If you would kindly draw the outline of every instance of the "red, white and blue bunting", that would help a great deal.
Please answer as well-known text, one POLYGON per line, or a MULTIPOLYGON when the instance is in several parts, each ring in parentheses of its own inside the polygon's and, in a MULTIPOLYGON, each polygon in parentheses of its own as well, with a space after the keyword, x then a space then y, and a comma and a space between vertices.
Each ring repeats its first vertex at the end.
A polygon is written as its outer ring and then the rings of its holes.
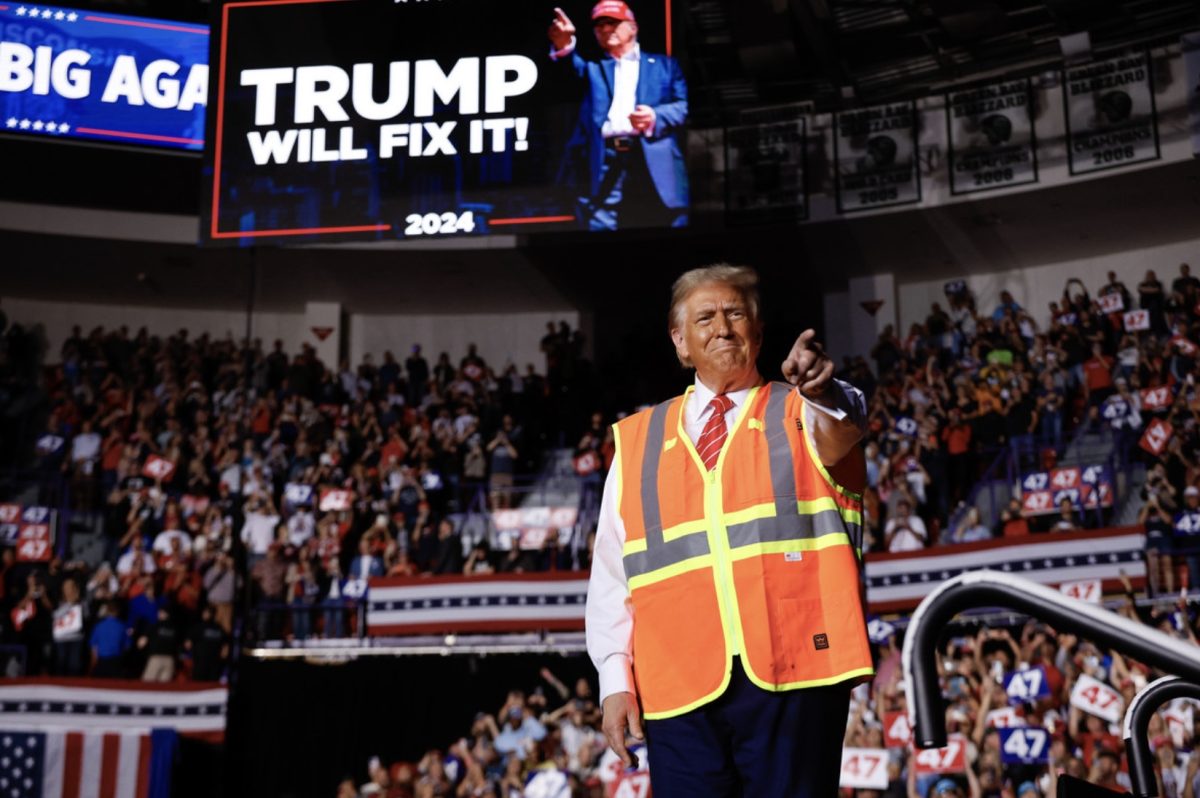
POLYGON ((1015 574, 1042 584, 1056 586, 1066 582, 1088 579, 1100 579, 1105 590, 1118 588, 1122 571, 1137 586, 1145 578, 1144 535, 1137 527, 1098 531, 1056 532, 934 548, 911 552, 868 554, 865 563, 869 609, 875 613, 912 609, 941 582, 964 572, 987 568, 1015 574))
POLYGON ((64 727, 76 730, 94 730, 108 732, 170 728, 182 734, 212 739, 224 735, 226 717, 227 687, 215 683, 153 684, 129 680, 62 679, 56 678, 26 678, 0 681, 0 729, 64 727))
POLYGON ((476 577, 390 578, 371 579, 369 584, 367 614, 368 634, 372 636, 461 632, 519 632, 545 630, 583 630, 587 587, 587 573, 574 572, 558 574, 493 575, 476 577))

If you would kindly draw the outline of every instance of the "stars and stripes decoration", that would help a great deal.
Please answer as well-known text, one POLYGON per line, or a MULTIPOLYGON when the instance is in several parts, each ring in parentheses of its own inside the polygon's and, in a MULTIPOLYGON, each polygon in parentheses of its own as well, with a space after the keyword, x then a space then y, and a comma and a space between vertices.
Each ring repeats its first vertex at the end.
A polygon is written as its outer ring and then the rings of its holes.
POLYGON ((367 622, 368 634, 373 636, 481 631, 517 632, 545 630, 583 630, 587 587, 586 575, 568 573, 465 577, 405 578, 383 578, 369 580, 367 622))
POLYGON ((0 798, 167 798, 170 793, 170 774, 176 743, 176 733, 171 730, 110 732, 76 731, 67 729, 7 730, 0 726, 0 798))
POLYGON ((20 5, 13 10, 16 16, 31 19, 40 19, 74 23, 79 19, 79 14, 73 11, 43 7, 20 5))
POLYGON ((865 567, 869 608, 873 612, 893 612, 913 608, 940 583, 964 572, 987 568, 1015 574, 1051 586, 1083 579, 1100 579, 1107 589, 1116 587, 1122 572, 1137 584, 1145 578, 1144 546, 1146 538, 1138 527, 1102 531, 1056 532, 998 540, 938 547, 911 552, 868 554, 865 567))
POLYGON ((19 118, 10 116, 5 121, 4 127, 9 130, 18 130, 22 132, 33 132, 53 134, 66 134, 71 130, 71 126, 66 122, 44 121, 39 119, 19 118))
POLYGON ((227 687, 211 683, 197 683, 174 685, 151 684, 138 681, 30 678, 0 681, 0 728, 21 728, 68 727, 76 730, 112 732, 153 728, 169 728, 178 732, 216 740, 222 737, 225 730, 227 687))

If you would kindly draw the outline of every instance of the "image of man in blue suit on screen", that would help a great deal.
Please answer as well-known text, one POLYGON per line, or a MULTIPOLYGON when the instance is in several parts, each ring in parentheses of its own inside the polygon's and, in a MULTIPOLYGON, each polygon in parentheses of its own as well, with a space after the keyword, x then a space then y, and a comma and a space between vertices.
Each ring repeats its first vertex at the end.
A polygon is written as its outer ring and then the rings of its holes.
POLYGON ((686 226, 689 202, 687 173, 683 153, 683 136, 688 112, 686 80, 677 61, 668 56, 643 52, 637 43, 638 26, 631 8, 620 0, 600 0, 591 11, 593 32, 605 56, 599 61, 586 61, 576 52, 576 27, 562 9, 557 8, 548 32, 552 48, 551 59, 569 69, 585 84, 579 122, 568 151, 585 162, 586 185, 581 186, 578 209, 581 224, 591 230, 611 230, 635 226, 686 226))

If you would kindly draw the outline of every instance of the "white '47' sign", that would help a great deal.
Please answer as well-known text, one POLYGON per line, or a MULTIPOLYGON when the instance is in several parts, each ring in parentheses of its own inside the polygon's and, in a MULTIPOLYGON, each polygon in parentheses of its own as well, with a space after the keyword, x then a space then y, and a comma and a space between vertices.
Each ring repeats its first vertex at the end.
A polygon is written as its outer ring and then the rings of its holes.
POLYGON ((1071 695, 1069 704, 1112 723, 1119 722, 1122 716, 1123 700, 1120 694, 1110 686, 1085 674, 1080 674, 1071 695))

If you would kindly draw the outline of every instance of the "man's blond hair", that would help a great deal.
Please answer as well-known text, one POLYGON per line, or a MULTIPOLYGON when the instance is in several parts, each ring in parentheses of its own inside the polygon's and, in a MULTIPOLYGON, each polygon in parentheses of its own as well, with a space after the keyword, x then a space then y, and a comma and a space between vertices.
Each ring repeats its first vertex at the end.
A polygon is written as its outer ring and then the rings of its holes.
MULTIPOLYGON (((679 329, 685 324, 684 304, 688 296, 699 287, 713 283, 723 283, 729 285, 738 291, 744 300, 749 318, 755 326, 759 326, 759 309, 758 274, 753 268, 746 266, 737 266, 726 263, 718 263, 687 271, 678 277, 672 286, 669 316, 669 332, 679 329)), ((688 358, 679 356, 680 363, 689 369, 693 365, 688 358)))

